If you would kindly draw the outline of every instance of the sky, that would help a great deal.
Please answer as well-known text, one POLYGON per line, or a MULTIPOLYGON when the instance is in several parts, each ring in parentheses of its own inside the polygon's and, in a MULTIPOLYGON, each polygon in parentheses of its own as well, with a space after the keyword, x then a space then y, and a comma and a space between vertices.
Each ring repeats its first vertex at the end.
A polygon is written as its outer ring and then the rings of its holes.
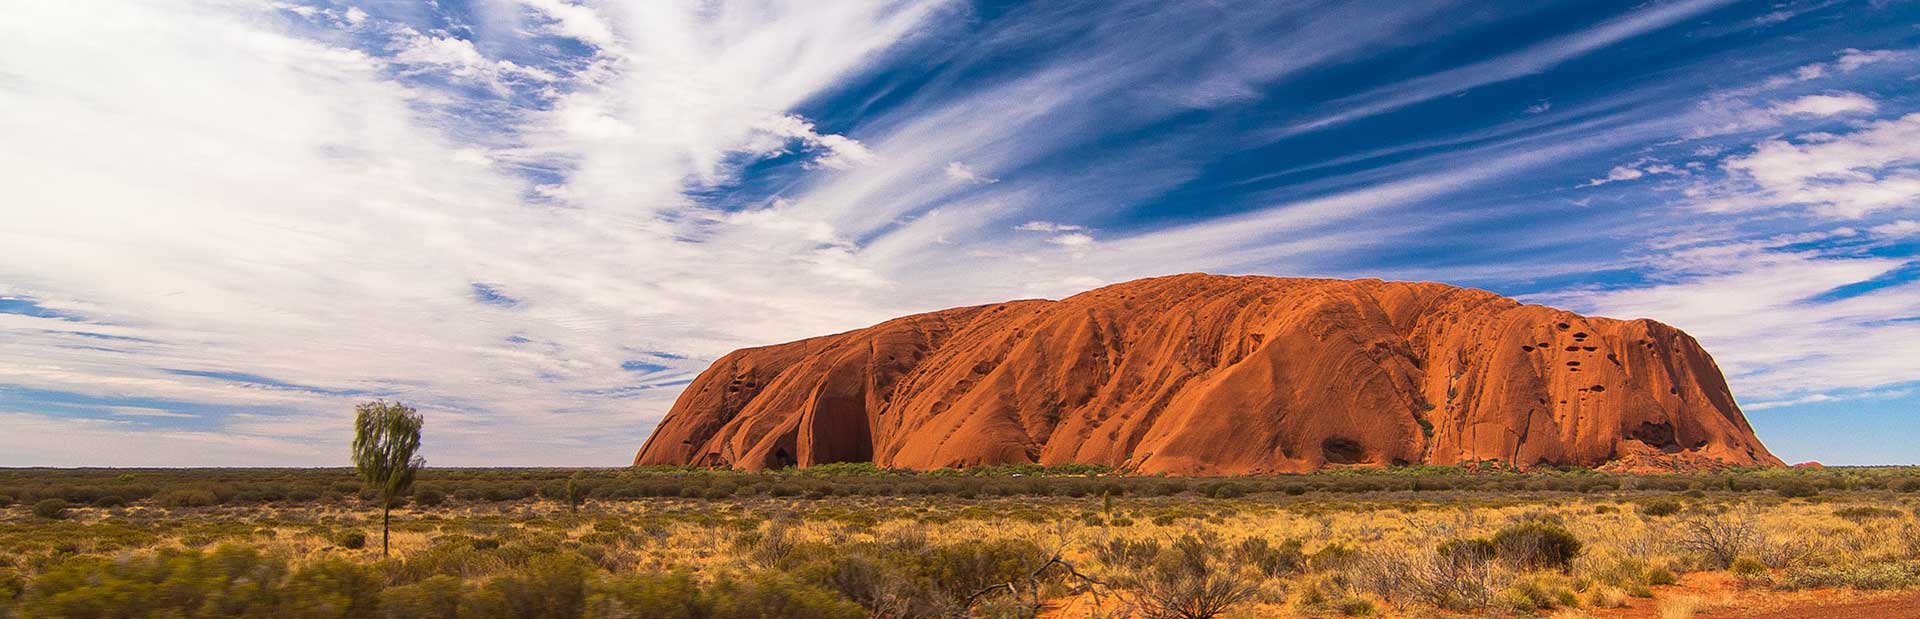
POLYGON ((691 377, 728 350, 853 329, 906 313, 1020 298, 1054 298, 1138 277, 1188 272, 1444 281, 1595 315, 1654 318, 1692 332, 1714 354, 1761 439, 1782 459, 1840 464, 1920 464, 1920 171, 1920 1, 1801 0, 1205 2, 1131 0, 1003 2, 436 0, 20 0, 0 13, 0 466, 345 466, 354 403, 396 397, 427 415, 425 457, 436 466, 624 466, 691 377))

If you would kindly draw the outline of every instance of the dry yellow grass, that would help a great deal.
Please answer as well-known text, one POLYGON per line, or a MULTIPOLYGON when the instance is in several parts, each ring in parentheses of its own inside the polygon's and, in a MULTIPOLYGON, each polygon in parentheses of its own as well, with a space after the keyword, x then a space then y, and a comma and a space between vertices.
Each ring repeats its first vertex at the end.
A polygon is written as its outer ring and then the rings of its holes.
MULTIPOLYGON (((1217 536, 1222 553, 1248 539, 1299 540, 1302 555, 1326 558, 1307 572, 1259 577, 1259 592, 1239 612, 1242 617, 1338 616, 1341 604, 1375 607, 1374 617, 1439 616, 1430 601, 1409 595, 1400 578, 1449 540, 1487 538, 1517 521, 1544 520, 1559 523, 1583 542, 1583 550, 1565 575, 1521 572, 1505 565, 1491 568, 1482 581, 1494 610, 1511 601, 1499 595, 1513 583, 1529 579, 1573 591, 1577 608, 1552 607, 1529 611, 1538 616, 1573 619, 1626 604, 1633 589, 1660 585, 1657 572, 1685 573, 1711 568, 1679 539, 1678 523, 1695 517, 1750 522, 1754 537, 1743 553, 1783 570, 1802 563, 1853 564, 1920 559, 1898 531, 1916 524, 1910 503, 1891 519, 1863 523, 1837 517, 1832 503, 1781 500, 1773 497, 1686 500, 1686 512, 1662 517, 1642 515, 1633 503, 1603 497, 1489 502, 1244 499, 1204 501, 1176 498, 1003 498, 964 501, 941 497, 845 497, 821 500, 778 498, 719 502, 684 499, 592 503, 576 517, 554 504, 539 502, 396 512, 392 553, 402 559, 424 556, 456 534, 486 539, 549 534, 575 544, 592 544, 598 564, 619 574, 685 570, 701 577, 757 569, 751 543, 776 529, 790 542, 827 547, 920 537, 933 544, 1013 539, 1035 541, 1090 574, 1112 576, 1123 568, 1105 564, 1095 549, 1114 540, 1169 542, 1189 533, 1217 536)), ((327 508, 235 511, 263 523, 244 542, 300 564, 336 555, 369 562, 379 557, 379 527, 376 513, 327 508), (336 536, 347 529, 366 533, 368 546, 354 551, 339 547, 336 536)), ((1683 619, 1732 602, 1724 595, 1665 597, 1657 602, 1661 619, 1683 619)), ((76 510, 82 523, 147 515, 166 521, 165 509, 137 508, 145 511, 76 510)), ((141 552, 160 547, 208 545, 190 526, 155 543, 111 552, 141 552)), ((1101 616, 1106 609, 1083 605, 1061 619, 1101 616)), ((226 512, 201 512, 196 518, 224 520, 226 512)))

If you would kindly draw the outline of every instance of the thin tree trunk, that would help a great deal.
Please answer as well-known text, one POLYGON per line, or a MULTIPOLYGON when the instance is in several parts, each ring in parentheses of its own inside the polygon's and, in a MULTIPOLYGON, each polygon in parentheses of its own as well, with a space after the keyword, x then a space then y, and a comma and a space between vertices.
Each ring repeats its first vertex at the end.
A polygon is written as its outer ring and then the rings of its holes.
POLYGON ((390 529, 390 505, 383 504, 383 558, 388 556, 390 549, 389 533, 390 529))

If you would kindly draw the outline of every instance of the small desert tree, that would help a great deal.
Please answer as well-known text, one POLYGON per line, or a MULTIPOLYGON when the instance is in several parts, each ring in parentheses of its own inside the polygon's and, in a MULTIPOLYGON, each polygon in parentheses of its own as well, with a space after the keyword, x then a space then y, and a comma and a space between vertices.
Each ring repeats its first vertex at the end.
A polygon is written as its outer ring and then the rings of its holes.
POLYGON ((366 485, 377 492, 382 512, 382 552, 385 557, 389 553, 390 510, 410 488, 416 473, 424 464, 424 460, 416 455, 420 444, 423 420, 416 410, 403 404, 377 400, 356 406, 355 435, 352 445, 353 457, 358 474, 366 485))

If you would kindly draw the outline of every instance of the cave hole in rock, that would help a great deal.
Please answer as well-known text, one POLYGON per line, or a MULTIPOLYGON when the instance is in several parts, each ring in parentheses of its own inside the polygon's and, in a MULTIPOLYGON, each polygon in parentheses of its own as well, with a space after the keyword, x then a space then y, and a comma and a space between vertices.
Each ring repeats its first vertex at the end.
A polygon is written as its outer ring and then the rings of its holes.
POLYGON ((1556 323, 1556 327, 1561 330, 1566 330, 1570 328, 1569 324, 1565 322, 1556 323))
POLYGON ((1356 441, 1342 437, 1329 437, 1323 441, 1322 446, 1324 462, 1335 464, 1356 464, 1364 461, 1365 455, 1363 446, 1356 441))
POLYGON ((1597 384, 1592 386, 1589 390, 1595 392, 1604 392, 1605 390, 1604 385, 1599 385, 1597 384))
POLYGON ((1531 345, 1524 345, 1520 348, 1522 348, 1523 352, 1531 352, 1535 350, 1535 347, 1531 345))
POLYGON ((1676 438, 1673 426, 1669 423, 1643 422, 1630 432, 1630 437, 1651 447, 1655 447, 1666 453, 1675 453, 1682 449, 1676 438))

